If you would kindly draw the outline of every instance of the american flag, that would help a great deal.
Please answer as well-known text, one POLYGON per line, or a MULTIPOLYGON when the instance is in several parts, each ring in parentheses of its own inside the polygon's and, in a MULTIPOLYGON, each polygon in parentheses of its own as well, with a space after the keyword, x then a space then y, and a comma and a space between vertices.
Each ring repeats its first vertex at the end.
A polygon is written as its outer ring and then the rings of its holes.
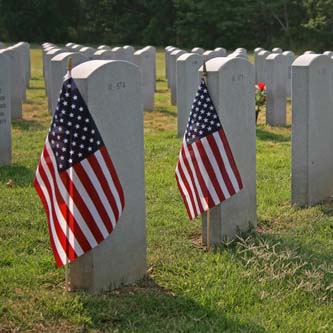
POLYGON ((61 266, 70 262, 95 247, 111 234, 124 208, 124 194, 115 169, 101 136, 89 111, 73 79, 68 75, 64 81, 56 109, 36 172, 34 185, 43 204, 47 215, 51 245, 57 266, 61 266))
POLYGON ((205 81, 202 80, 193 103, 183 141, 176 169, 176 178, 179 190, 182 196, 190 219, 192 220, 202 213, 222 202, 242 189, 242 181, 231 150, 221 123, 208 91, 205 81))

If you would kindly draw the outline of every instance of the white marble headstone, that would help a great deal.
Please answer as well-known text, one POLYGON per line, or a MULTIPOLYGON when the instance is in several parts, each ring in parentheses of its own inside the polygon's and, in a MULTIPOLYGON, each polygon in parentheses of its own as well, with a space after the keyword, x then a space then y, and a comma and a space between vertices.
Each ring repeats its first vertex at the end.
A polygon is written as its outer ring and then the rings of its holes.
POLYGON ((256 71, 257 83, 260 82, 264 82, 265 80, 265 70, 264 65, 266 57, 270 54, 270 52, 265 50, 264 51, 260 51, 255 58, 255 67, 256 71))
POLYGON ((11 102, 11 88, 10 65, 10 61, 9 57, 5 55, 0 52, 0 110, 0 165, 11 165, 11 102))
POLYGON ((291 88, 292 74, 292 70, 291 66, 295 59, 295 55, 294 54, 292 51, 284 51, 282 54, 285 56, 288 67, 288 80, 286 89, 287 93, 287 97, 291 97, 291 88))
POLYGON ((64 77, 67 72, 68 58, 71 57, 72 59, 72 68, 84 62, 89 61, 88 57, 81 53, 75 52, 77 53, 71 52, 63 52, 65 53, 60 53, 53 57, 50 62, 50 67, 49 78, 52 82, 52 89, 48 97, 49 113, 54 114, 59 96, 60 90, 61 90, 64 77))
POLYGON ((134 52, 134 62, 139 68, 141 72, 142 76, 143 93, 144 99, 143 97, 144 103, 144 109, 149 110, 154 110, 154 104, 155 82, 155 60, 150 50, 146 49, 142 49, 134 52))
POLYGON ((203 59, 201 55, 193 53, 185 53, 178 58, 176 62, 177 94, 177 122, 178 136, 183 138, 187 123, 187 122, 193 101, 200 82, 200 78, 199 69, 202 65, 203 59))
MULTIPOLYGON (((219 57, 211 60, 206 63, 208 89, 223 127, 230 146, 243 183, 243 189, 236 194, 210 210, 211 222, 211 231, 210 238, 212 244, 220 244, 224 241, 234 239, 237 234, 248 231, 256 226, 256 136, 255 119, 254 70, 253 66, 247 59, 237 58, 219 57)), ((206 242, 207 235, 206 216, 204 213, 202 221, 202 232, 204 244, 206 242)))
POLYGON ((288 71, 288 65, 286 57, 279 53, 273 53, 267 56, 264 66, 266 79, 265 78, 266 90, 266 123, 272 126, 286 126, 286 103, 287 95, 288 71))
POLYGON ((97 50, 91 47, 83 47, 78 51, 83 54, 91 60, 93 59, 94 55, 94 54, 96 51, 97 50))
POLYGON ((280 48, 277 47, 272 49, 272 53, 281 53, 284 51, 280 48))
POLYGON ((94 54, 93 59, 96 60, 116 60, 115 58, 115 54, 110 50, 106 49, 98 49, 94 54))
POLYGON ((176 62, 179 56, 187 52, 178 49, 173 51, 172 51, 170 55, 169 70, 169 79, 168 81, 170 85, 171 99, 171 103, 172 105, 176 105, 177 101, 177 92, 176 83, 177 85, 176 76, 176 62))
POLYGON ((69 282, 72 290, 85 289, 93 293, 114 288, 135 282, 146 274, 146 232, 145 209, 144 158, 143 113, 142 87, 140 71, 135 64, 123 61, 92 60, 77 66, 72 70, 72 75, 93 118, 113 161, 124 191, 125 201, 125 208, 115 228, 109 237, 91 251, 76 259, 71 265, 69 272, 69 282))
POLYGON ((202 54, 206 51, 202 48, 198 47, 194 47, 191 51, 191 53, 195 53, 200 55, 204 55, 202 54))
POLYGON ((333 195, 333 156, 332 152, 333 140, 333 133, 332 129, 333 119, 332 104, 333 106, 332 93, 333 88, 332 77, 332 60, 325 55, 307 54, 299 57, 295 60, 292 66, 292 111, 293 115, 292 130, 292 203, 298 206, 311 206, 333 195))
POLYGON ((9 47, 11 48, 1 49, 0 52, 8 57, 10 61, 10 80, 11 86, 10 90, 11 100, 11 119, 18 119, 22 118, 22 105, 23 89, 25 89, 25 85, 24 74, 21 67, 21 60, 19 54, 15 48, 9 47))

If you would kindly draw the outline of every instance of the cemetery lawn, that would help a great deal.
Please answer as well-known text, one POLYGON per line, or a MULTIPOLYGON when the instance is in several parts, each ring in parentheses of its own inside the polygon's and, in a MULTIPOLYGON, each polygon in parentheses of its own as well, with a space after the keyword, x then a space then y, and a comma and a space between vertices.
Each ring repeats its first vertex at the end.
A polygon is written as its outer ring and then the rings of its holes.
POLYGON ((37 46, 31 50, 32 60, 32 74, 31 87, 28 91, 22 120, 13 122, 13 164, 9 167, 0 167, 0 332, 333 332, 333 201, 305 209, 290 206, 290 126, 274 129, 264 125, 264 114, 260 115, 257 131, 257 202, 258 224, 257 231, 207 253, 200 243, 200 220, 189 222, 175 182, 174 171, 182 139, 176 136, 176 108, 170 105, 164 74, 164 53, 158 51, 156 108, 154 112, 145 112, 145 161, 148 258, 148 273, 146 278, 134 285, 99 295, 90 295, 84 292, 68 293, 64 291, 64 269, 56 268, 50 247, 45 213, 32 185, 32 181, 50 121, 47 109, 42 73, 41 51, 37 46), (12 179, 12 187, 5 184, 12 179))

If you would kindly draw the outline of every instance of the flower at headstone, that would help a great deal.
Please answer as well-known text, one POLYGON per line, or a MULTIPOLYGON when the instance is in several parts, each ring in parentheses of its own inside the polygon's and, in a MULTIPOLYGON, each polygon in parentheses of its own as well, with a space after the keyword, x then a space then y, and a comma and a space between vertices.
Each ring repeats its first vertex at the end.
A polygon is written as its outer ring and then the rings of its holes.
POLYGON ((258 115, 261 110, 261 108, 265 106, 266 102, 266 86, 264 82, 258 82, 256 86, 255 87, 255 93, 256 111, 256 123, 257 121, 258 115))

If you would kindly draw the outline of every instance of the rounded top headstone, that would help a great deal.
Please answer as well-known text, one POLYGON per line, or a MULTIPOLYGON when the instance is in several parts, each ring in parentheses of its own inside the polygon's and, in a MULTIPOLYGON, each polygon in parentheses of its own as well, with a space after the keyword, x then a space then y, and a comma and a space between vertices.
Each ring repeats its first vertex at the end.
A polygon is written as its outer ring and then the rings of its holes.
POLYGON ((293 62, 293 66, 299 66, 301 67, 308 66, 317 61, 329 61, 330 64, 330 60, 327 56, 319 54, 304 54, 300 56, 293 62))
POLYGON ((280 48, 276 48, 278 47, 272 49, 273 54, 274 53, 282 53, 283 50, 280 48))
MULTIPOLYGON (((245 63, 250 63, 247 59, 243 58, 231 57, 217 57, 209 60, 204 64, 206 64, 206 68, 208 72, 216 72, 220 71, 223 67, 227 66, 232 62, 245 63)), ((201 73, 203 70, 203 66, 201 66, 199 70, 201 73)))
POLYGON ((185 51, 178 49, 175 50, 171 52, 171 56, 175 56, 181 54, 179 53, 183 54, 185 51))
POLYGON ((196 53, 185 53, 183 54, 177 58, 177 62, 180 61, 186 61, 191 59, 195 60, 196 59, 200 60, 201 59, 202 61, 202 56, 196 53))
POLYGON ((267 56, 272 53, 266 50, 262 50, 264 51, 261 51, 257 54, 260 56, 267 56))
POLYGON ((317 54, 313 51, 309 50, 307 51, 306 51, 302 54, 317 54))

